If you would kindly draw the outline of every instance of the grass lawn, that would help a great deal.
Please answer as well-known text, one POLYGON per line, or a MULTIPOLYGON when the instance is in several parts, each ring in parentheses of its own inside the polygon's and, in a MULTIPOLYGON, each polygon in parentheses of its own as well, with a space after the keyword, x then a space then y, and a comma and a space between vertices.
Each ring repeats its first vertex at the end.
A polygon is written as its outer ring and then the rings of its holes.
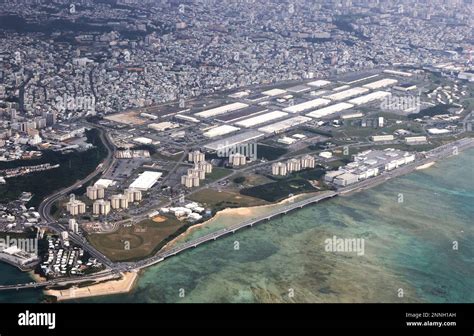
POLYGON ((179 161, 182 155, 182 153, 180 153, 173 155, 170 156, 162 154, 158 152, 155 153, 150 156, 155 159, 170 161, 179 161))
POLYGON ((290 179, 283 180, 276 182, 269 183, 250 188, 243 189, 239 192, 243 195, 259 198, 269 202, 277 202, 283 199, 288 198, 290 194, 294 195, 306 192, 317 191, 308 181, 300 178, 288 178, 290 179))
POLYGON ((206 174, 206 179, 205 177, 204 183, 209 183, 218 180, 227 176, 231 174, 233 172, 230 170, 225 168, 213 167, 212 173, 208 174, 206 174))
POLYGON ((209 189, 204 189, 195 193, 188 197, 188 199, 198 202, 217 211, 225 208, 246 207, 262 205, 268 203, 263 200, 256 198, 239 194, 238 192, 224 191, 218 192, 217 190, 209 189))
POLYGON ((167 218, 162 222, 155 222, 150 219, 145 220, 135 225, 127 227, 122 227, 115 232, 103 234, 93 234, 88 236, 89 242, 96 248, 103 253, 113 261, 129 261, 142 259, 154 253, 163 246, 166 240, 182 227, 188 224, 184 221, 182 222, 174 218, 167 218), (128 244, 129 249, 125 249, 128 244))

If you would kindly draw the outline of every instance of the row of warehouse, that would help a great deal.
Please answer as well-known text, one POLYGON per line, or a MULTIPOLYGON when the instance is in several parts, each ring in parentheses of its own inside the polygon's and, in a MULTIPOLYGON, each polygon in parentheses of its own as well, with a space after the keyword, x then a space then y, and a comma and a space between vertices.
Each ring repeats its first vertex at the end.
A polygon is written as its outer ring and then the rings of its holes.
MULTIPOLYGON (((194 116, 205 119, 212 118, 226 124, 213 126, 203 130, 204 137, 211 139, 218 137, 228 136, 220 141, 214 141, 204 146, 209 150, 214 150, 225 147, 231 147, 245 142, 254 141, 263 137, 267 134, 274 134, 286 131, 291 128, 308 122, 314 119, 319 119, 354 108, 360 105, 383 99, 391 95, 389 91, 372 91, 378 89, 395 85, 399 81, 389 78, 383 78, 352 88, 348 85, 344 85, 328 90, 313 91, 311 95, 318 95, 319 97, 296 104, 292 104, 293 99, 288 99, 291 105, 279 110, 270 111, 260 103, 255 105, 239 102, 232 103, 195 113, 194 116), (288 118, 289 114, 298 114, 305 113, 305 117, 301 115, 288 118), (242 132, 242 129, 255 127, 256 130, 242 132)), ((292 92, 306 92, 303 88, 313 89, 328 86, 331 82, 324 80, 316 80, 301 86, 301 90, 297 88, 280 89, 276 88, 263 91, 258 95, 269 97, 280 97, 282 101, 292 95, 282 96, 292 92)), ((250 101, 256 97, 250 96, 250 90, 240 92, 238 97, 250 101)), ((236 97, 237 93, 232 95, 236 97)))
MULTIPOLYGON (((368 93, 370 90, 374 90, 395 85, 398 81, 396 79, 385 78, 357 87, 350 88, 350 86, 346 85, 332 89, 333 93, 325 95, 321 98, 311 100, 298 104, 286 107, 283 111, 290 113, 297 113, 327 105, 333 101, 338 101, 345 100, 368 93)), ((195 113, 194 115, 201 118, 212 118, 244 109, 249 108, 250 104, 239 102, 235 102, 195 113)), ((261 92, 262 96, 271 97, 279 96, 289 92, 298 91, 288 89, 286 90, 277 88, 261 92)), ((321 88, 331 83, 329 81, 321 80, 317 80, 306 84, 306 89, 321 88)), ((304 92, 307 90, 298 90, 304 92)))
MULTIPOLYGON (((357 105, 360 105, 383 99, 391 94, 385 91, 376 91, 364 96, 352 99, 347 102, 337 103, 323 108, 317 109, 306 114, 306 116, 317 119, 326 117, 330 115, 350 109, 357 105)), ((253 127, 286 117, 288 113, 280 111, 273 111, 236 122, 235 124, 244 128, 249 128, 253 127)), ((300 116, 287 119, 258 129, 265 133, 273 133, 285 130, 289 128, 311 120, 311 119, 300 116)), ((204 133, 205 137, 212 138, 236 132, 242 128, 229 125, 222 125, 211 128, 204 133)), ((284 111, 303 110, 307 110, 308 107, 312 107, 327 103, 328 101, 324 99, 316 99, 305 103, 289 107, 284 111)))

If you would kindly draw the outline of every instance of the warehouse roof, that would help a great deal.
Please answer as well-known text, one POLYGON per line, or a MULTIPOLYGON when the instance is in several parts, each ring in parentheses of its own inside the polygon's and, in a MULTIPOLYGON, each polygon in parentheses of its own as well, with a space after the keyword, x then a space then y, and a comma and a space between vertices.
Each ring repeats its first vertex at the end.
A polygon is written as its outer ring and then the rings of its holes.
POLYGON ((261 93, 267 96, 275 96, 283 94, 287 92, 286 90, 275 88, 270 90, 264 91, 261 93))
POLYGON ((386 78, 380 80, 363 85, 364 88, 372 89, 376 89, 392 85, 393 85, 399 82, 398 81, 394 79, 386 78))
POLYGON ((330 84, 330 82, 325 80, 317 80, 315 81, 314 81, 307 83, 307 85, 318 88, 321 87, 325 86, 329 84, 330 84))
POLYGON ((284 117, 288 115, 288 113, 280 111, 274 111, 266 113, 257 116, 242 120, 239 121, 235 123, 236 125, 244 127, 250 127, 268 122, 272 120, 278 119, 284 117))
POLYGON ((157 181, 162 175, 162 173, 160 172, 150 171, 146 171, 139 175, 139 177, 132 182, 129 187, 135 189, 144 191, 150 189, 157 181))
POLYGON ((337 92, 327 96, 323 97, 326 98, 333 100, 342 100, 346 99, 363 94, 370 91, 366 88, 360 87, 355 87, 353 88, 337 92))
POLYGON ((382 99, 386 97, 391 95, 391 93, 384 91, 376 91, 366 95, 349 100, 348 102, 352 104, 359 105, 371 102, 372 101, 382 99))
POLYGON ((220 126, 214 127, 202 134, 206 137, 211 138, 218 136, 223 135, 234 132, 240 130, 240 128, 229 125, 224 125, 220 126))
POLYGON ((237 102, 236 102, 211 109, 196 113, 195 115, 199 117, 206 118, 212 117, 215 116, 233 111, 247 107, 248 107, 248 104, 237 102))
POLYGON ((290 128, 307 122, 311 120, 310 118, 302 116, 298 116, 296 117, 290 118, 262 127, 258 129, 260 131, 268 134, 272 133, 276 133, 284 131, 290 128))
POLYGON ((353 106, 354 105, 347 103, 343 102, 337 104, 331 105, 324 108, 313 111, 307 114, 306 115, 310 117, 317 118, 321 118, 331 114, 335 113, 352 108, 353 106))
POLYGON ((331 101, 327 99, 318 98, 312 100, 285 108, 284 111, 292 113, 295 113, 303 111, 321 106, 326 105, 331 101))
POLYGON ((222 150, 248 142, 258 139, 264 136, 264 134, 257 131, 252 130, 245 132, 241 133, 209 143, 203 147, 209 150, 222 150))

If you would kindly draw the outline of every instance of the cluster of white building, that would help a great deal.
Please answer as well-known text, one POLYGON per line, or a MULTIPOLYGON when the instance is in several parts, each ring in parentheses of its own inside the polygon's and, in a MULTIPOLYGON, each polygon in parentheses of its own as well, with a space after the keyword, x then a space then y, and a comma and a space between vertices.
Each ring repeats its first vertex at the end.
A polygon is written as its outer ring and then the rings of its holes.
POLYGON ((284 176, 288 174, 288 173, 300 171, 304 169, 311 168, 315 168, 315 157, 308 155, 306 155, 299 159, 295 158, 289 160, 285 163, 281 162, 275 163, 272 164, 272 175, 284 176))
POLYGON ((86 205, 85 203, 81 201, 76 199, 74 194, 71 194, 69 200, 66 204, 66 209, 69 213, 69 214, 73 216, 82 214, 86 212, 86 205))
MULTIPOLYGON (((234 142, 238 142, 255 140, 268 134, 276 134, 315 119, 319 119, 354 108, 360 105, 383 99, 392 94, 387 91, 380 91, 381 88, 387 88, 397 84, 399 80, 377 75, 360 79, 364 81, 372 77, 380 77, 375 80, 359 86, 343 85, 330 90, 325 89, 313 92, 316 98, 293 104, 293 95, 281 96, 281 103, 290 101, 290 105, 280 110, 272 110, 255 115, 250 113, 249 118, 238 118, 234 125, 223 125, 211 128, 204 133, 206 137, 211 138, 235 132, 236 134, 227 138, 207 144, 206 149, 216 150, 231 146, 234 142), (242 132, 242 129, 259 127, 257 131, 242 132), (289 114, 298 114, 302 112, 306 115, 295 115, 288 118, 289 114)), ((267 99, 271 97, 282 95, 288 92, 300 92, 297 90, 311 90, 332 84, 328 81, 322 80, 318 80, 286 90, 276 89, 264 91, 254 99, 267 99)), ((202 118, 212 118, 248 108, 250 105, 239 103, 233 103, 194 114, 202 118)))
POLYGON ((193 163, 197 163, 205 161, 205 154, 201 152, 198 150, 197 150, 189 153, 188 154, 188 161, 193 163))
POLYGON ((116 195, 112 195, 110 199, 111 208, 114 209, 127 209, 129 205, 129 201, 127 195, 121 194, 114 194, 116 195))
POLYGON ((202 214, 206 209, 199 204, 195 202, 191 202, 182 207, 160 208, 160 212, 164 214, 173 214, 176 218, 180 219, 185 219, 193 221, 197 221, 202 219, 202 214))
POLYGON ((244 154, 238 153, 234 153, 229 155, 229 163, 234 167, 242 166, 247 164, 247 158, 244 154))
MULTIPOLYGON (((89 199, 94 201, 92 205, 92 211, 93 215, 107 215, 113 209, 127 209, 131 203, 142 201, 142 191, 135 188, 131 188, 125 189, 123 194, 112 195, 109 200, 105 200, 105 187, 99 184, 95 184, 95 185, 87 187, 86 191, 86 195, 89 199)), ((71 195, 69 201, 66 205, 66 208, 70 215, 74 216, 82 214, 86 212, 86 204, 79 200, 75 199, 75 195, 71 195)))
POLYGON ((111 210, 111 205, 109 200, 99 199, 101 200, 96 200, 93 204, 93 214, 96 215, 107 215, 111 210))
POLYGON ((86 196, 91 200, 103 199, 105 196, 105 188, 101 185, 94 185, 92 186, 88 186, 86 190, 86 196))
POLYGON ((131 203, 140 202, 142 199, 142 193, 139 189, 130 188, 129 189, 125 189, 123 194, 115 194, 110 197, 110 201, 99 200, 94 202, 93 209, 93 215, 107 215, 111 209, 127 209, 131 203))
POLYGON ((182 176, 181 177, 181 184, 188 188, 197 187, 200 185, 200 180, 204 180, 207 174, 212 173, 212 164, 205 161, 205 155, 199 151, 194 151, 189 153, 188 157, 188 161, 195 163, 194 167, 187 170, 187 174, 182 176))
POLYGON ((391 148, 383 150, 368 150, 355 155, 352 162, 343 167, 341 167, 335 171, 330 171, 326 173, 324 178, 326 183, 331 183, 337 186, 343 187, 378 175, 385 171, 390 171, 399 167, 415 161, 415 154, 410 153, 391 148))

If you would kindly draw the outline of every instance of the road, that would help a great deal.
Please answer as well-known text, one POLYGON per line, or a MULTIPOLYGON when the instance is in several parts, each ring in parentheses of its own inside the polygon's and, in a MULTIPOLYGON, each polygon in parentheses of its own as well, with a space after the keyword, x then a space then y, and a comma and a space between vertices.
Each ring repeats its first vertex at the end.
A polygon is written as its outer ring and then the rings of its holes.
MULTIPOLYGON (((78 278, 58 279, 49 281, 42 283, 34 283, 0 286, 0 290, 42 287, 62 283, 74 283, 97 279, 103 276, 116 275, 120 272, 131 270, 137 270, 151 266, 179 253, 198 246, 207 242, 212 241, 246 227, 250 227, 260 222, 271 219, 275 217, 317 202, 340 195, 344 195, 370 188, 391 179, 411 172, 419 166, 450 156, 455 155, 463 150, 474 147, 474 139, 466 138, 434 149, 426 153, 424 158, 418 160, 389 172, 384 173, 380 175, 334 191, 327 191, 301 201, 295 202, 289 202, 289 204, 279 208, 272 213, 263 216, 255 217, 245 221, 200 237, 165 251, 160 252, 149 258, 136 262, 132 262, 112 263, 98 251, 89 246, 84 238, 76 235, 71 235, 73 242, 83 246, 87 244, 88 248, 92 248, 93 254, 106 265, 109 269, 98 274, 91 275, 78 278)), ((51 226, 57 230, 65 230, 60 224, 51 226)))
POLYGON ((102 130, 100 130, 100 136, 107 149, 107 155, 101 166, 82 179, 77 181, 72 185, 66 188, 65 188, 54 194, 49 196, 43 200, 39 206, 38 211, 41 217, 45 222, 50 223, 55 222, 55 219, 51 215, 51 208, 54 203, 58 200, 62 198, 69 193, 74 190, 88 182, 100 174, 107 171, 112 165, 114 161, 113 150, 109 136, 102 130))
MULTIPOLYGON (((59 191, 59 192, 49 196, 43 200, 38 209, 39 214, 47 227, 59 233, 68 229, 56 222, 56 219, 51 214, 51 209, 52 205, 72 191, 94 179, 95 177, 108 171, 115 161, 114 154, 114 147, 108 134, 104 130, 99 128, 100 133, 100 137, 107 150, 107 156, 98 168, 82 179, 77 181, 72 185, 59 191)), ((90 245, 84 238, 73 234, 69 235, 71 241, 80 245, 81 246, 94 257, 106 265, 111 265, 111 262, 105 256, 90 245)))
POLYGON ((289 202, 289 204, 282 207, 269 214, 253 218, 217 231, 211 233, 185 243, 169 250, 160 253, 142 263, 137 263, 141 268, 146 267, 161 261, 168 257, 172 256, 191 248, 194 248, 206 242, 215 240, 225 235, 236 232, 236 231, 246 227, 250 227, 263 221, 268 220, 296 209, 300 209, 310 204, 316 203, 329 198, 335 197, 338 193, 334 191, 329 191, 316 195, 313 197, 297 202, 289 202))
POLYGON ((334 191, 329 191, 315 196, 309 199, 292 203, 275 211, 274 213, 260 217, 251 219, 227 228, 214 232, 181 245, 166 251, 160 252, 154 256, 135 263, 122 263, 123 269, 138 269, 148 267, 162 261, 166 258, 209 241, 214 240, 220 237, 236 231, 244 227, 248 227, 260 222, 288 212, 294 209, 301 208, 307 205, 318 202, 324 199, 355 192, 370 188, 396 177, 407 174, 415 170, 419 166, 447 157, 454 155, 463 150, 474 147, 474 139, 462 139, 456 142, 436 148, 426 153, 425 158, 417 160, 411 164, 408 164, 386 173, 380 175, 334 191))
POLYGON ((33 288, 39 288, 57 285, 61 286, 71 284, 75 284, 89 281, 94 280, 102 280, 106 278, 108 279, 119 278, 119 274, 111 270, 104 271, 85 276, 64 278, 60 278, 46 281, 42 282, 33 282, 21 284, 4 285, 0 286, 0 291, 5 290, 15 290, 33 288))

